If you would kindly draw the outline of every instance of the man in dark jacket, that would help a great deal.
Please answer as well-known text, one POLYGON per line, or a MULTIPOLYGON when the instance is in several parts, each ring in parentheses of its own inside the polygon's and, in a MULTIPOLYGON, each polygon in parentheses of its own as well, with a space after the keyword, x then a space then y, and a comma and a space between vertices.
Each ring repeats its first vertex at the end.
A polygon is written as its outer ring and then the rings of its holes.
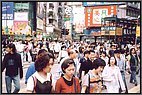
POLYGON ((12 79, 14 84, 15 89, 13 93, 18 93, 20 89, 20 79, 24 78, 23 77, 23 74, 22 63, 20 54, 16 53, 16 48, 14 44, 12 43, 10 43, 7 47, 7 52, 8 52, 4 57, 2 64, 2 73, 6 67, 5 79, 6 85, 6 87, 7 93, 11 93, 12 79))

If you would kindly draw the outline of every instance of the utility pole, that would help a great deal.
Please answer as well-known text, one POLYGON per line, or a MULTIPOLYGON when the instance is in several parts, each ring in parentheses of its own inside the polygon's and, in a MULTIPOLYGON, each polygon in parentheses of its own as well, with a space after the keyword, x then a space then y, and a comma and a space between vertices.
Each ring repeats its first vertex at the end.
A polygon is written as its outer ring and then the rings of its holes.
POLYGON ((46 10, 47 6, 46 8, 46 2, 44 2, 44 19, 43 17, 44 21, 43 19, 44 23, 43 30, 43 34, 47 33, 46 32, 46 14, 47 8, 46 10))

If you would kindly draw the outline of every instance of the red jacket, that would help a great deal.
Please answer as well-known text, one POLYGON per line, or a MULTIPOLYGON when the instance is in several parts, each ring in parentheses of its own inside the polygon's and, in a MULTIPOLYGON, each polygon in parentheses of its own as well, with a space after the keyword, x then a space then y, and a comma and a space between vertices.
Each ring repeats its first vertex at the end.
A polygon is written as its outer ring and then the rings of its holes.
POLYGON ((80 87, 79 79, 74 77, 73 77, 75 80, 75 81, 73 79, 73 85, 72 86, 68 86, 65 82, 63 78, 64 77, 62 77, 58 79, 56 83, 55 90, 56 93, 74 93, 80 93, 81 92, 80 87), (75 84, 74 86, 75 82, 76 80, 76 82, 76 86, 75 88, 75 84), (74 87, 75 89, 76 87, 76 90, 76 92, 75 91, 74 87))

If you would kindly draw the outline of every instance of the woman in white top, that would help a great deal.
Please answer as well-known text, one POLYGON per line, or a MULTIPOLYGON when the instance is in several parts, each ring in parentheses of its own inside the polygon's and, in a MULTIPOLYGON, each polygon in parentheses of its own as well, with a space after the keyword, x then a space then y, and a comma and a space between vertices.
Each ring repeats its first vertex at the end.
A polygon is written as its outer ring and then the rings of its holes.
POLYGON ((26 87, 27 93, 51 93, 53 88, 53 82, 51 74, 50 75, 51 67, 52 67, 54 63, 54 59, 52 58, 54 58, 52 54, 46 52, 41 54, 37 57, 37 58, 35 62, 35 68, 36 72, 31 76, 29 78, 27 82, 27 89, 26 87))
POLYGON ((58 61, 59 63, 63 58, 68 57, 68 53, 66 49, 66 46, 64 44, 61 48, 61 51, 59 52, 58 61))
POLYGON ((102 77, 105 85, 106 85, 107 91, 109 93, 119 93, 119 89, 121 86, 122 92, 125 92, 125 86, 123 81, 122 78, 119 67, 115 64, 117 64, 116 60, 114 56, 111 56, 109 59, 107 67, 106 65, 102 73, 102 77))

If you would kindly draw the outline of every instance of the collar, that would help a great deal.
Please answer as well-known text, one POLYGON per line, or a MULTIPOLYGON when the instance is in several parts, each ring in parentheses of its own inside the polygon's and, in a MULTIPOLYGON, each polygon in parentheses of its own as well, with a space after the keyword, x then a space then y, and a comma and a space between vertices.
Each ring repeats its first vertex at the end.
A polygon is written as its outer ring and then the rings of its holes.
POLYGON ((47 73, 47 78, 45 79, 41 77, 37 71, 36 71, 34 75, 41 83, 44 83, 46 81, 50 81, 50 79, 51 73, 47 73))

